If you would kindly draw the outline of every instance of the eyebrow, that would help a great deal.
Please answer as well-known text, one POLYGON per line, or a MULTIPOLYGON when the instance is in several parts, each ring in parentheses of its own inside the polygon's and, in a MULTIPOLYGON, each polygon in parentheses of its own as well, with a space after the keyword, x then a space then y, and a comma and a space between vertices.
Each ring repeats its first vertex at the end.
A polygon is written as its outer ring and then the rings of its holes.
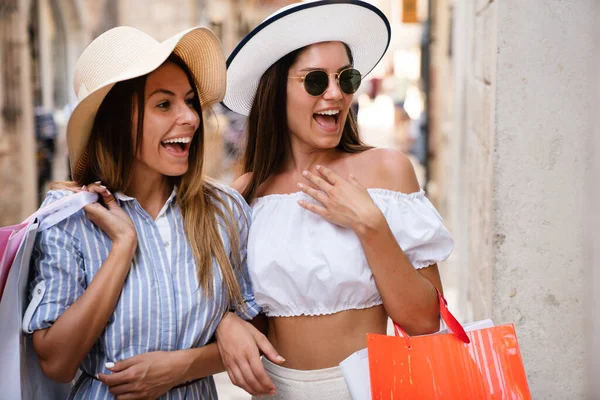
MULTIPOLYGON (((323 71, 326 69, 322 68, 315 68, 309 67, 307 68, 301 69, 300 72, 306 72, 319 71, 323 71)), ((351 63, 346 65, 338 69, 337 72, 340 72, 344 70, 352 67, 351 63)))
MULTIPOLYGON (((165 94, 171 96, 177 96, 173 92, 166 89, 159 88, 150 94, 148 97, 151 97, 156 94, 159 93, 165 94)), ((191 93, 194 93, 193 89, 190 89, 186 94, 185 96, 187 96, 191 93)))

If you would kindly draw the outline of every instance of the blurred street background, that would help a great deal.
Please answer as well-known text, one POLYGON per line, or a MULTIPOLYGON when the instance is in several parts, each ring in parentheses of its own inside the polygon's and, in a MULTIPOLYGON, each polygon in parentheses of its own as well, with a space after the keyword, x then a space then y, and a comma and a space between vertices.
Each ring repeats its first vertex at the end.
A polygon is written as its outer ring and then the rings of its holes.
MULTIPOLYGON (((440 265, 445 291, 452 310, 462 322, 492 318, 496 324, 514 323, 534 399, 567 399, 600 398, 600 379, 594 379, 600 368, 600 320, 594 307, 600 300, 600 273, 593 268, 595 256, 600 256, 600 242, 597 238, 600 164, 593 155, 600 147, 600 135, 591 132, 600 125, 597 103, 600 31, 595 22, 600 13, 600 2, 592 0, 370 0, 386 14, 392 25, 392 42, 384 59, 363 83, 355 98, 361 136, 369 144, 400 149, 412 158, 420 182, 455 237, 456 248, 450 259, 440 265)), ((76 102, 71 80, 76 60, 88 43, 104 31, 118 25, 131 25, 161 40, 197 24, 211 28, 220 39, 228 56, 240 39, 267 16, 291 0, 0 0, 0 227, 18 223, 38 208, 50 182, 70 179, 65 133, 67 120, 76 102)), ((219 106, 206 112, 207 175, 228 184, 240 174, 240 149, 243 144, 245 119, 219 106)), ((229 383, 226 373, 216 377, 221 400, 239 400, 251 397, 229 383)))

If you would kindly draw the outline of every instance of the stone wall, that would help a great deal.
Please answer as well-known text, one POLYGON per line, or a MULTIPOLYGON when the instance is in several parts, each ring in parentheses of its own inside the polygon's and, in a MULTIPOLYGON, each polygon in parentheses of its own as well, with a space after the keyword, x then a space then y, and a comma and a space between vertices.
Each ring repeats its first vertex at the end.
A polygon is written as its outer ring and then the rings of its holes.
POLYGON ((433 98, 432 146, 436 154, 432 164, 433 194, 455 237, 456 249, 449 266, 449 280, 455 287, 455 308, 463 319, 492 318, 498 324, 515 323, 533 397, 543 399, 578 399, 584 397, 584 325, 586 294, 584 282, 589 272, 584 254, 585 195, 590 184, 591 148, 590 100, 589 91, 594 75, 591 69, 594 51, 592 35, 594 0, 583 0, 579 2, 499 0, 458 1, 442 0, 434 2, 438 18, 434 23, 434 73, 436 77, 433 98), (451 51, 442 43, 450 39, 451 51), (446 29, 451 20, 453 29, 446 29))

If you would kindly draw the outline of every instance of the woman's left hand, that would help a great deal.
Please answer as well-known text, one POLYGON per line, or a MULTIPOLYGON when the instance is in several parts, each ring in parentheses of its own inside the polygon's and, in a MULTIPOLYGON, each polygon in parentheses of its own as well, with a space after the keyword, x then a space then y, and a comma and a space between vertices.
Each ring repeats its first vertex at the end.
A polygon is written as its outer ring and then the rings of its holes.
POLYGON ((379 222, 384 216, 371 198, 367 190, 358 182, 354 176, 350 174, 348 182, 324 166, 316 166, 317 170, 321 176, 317 176, 308 171, 303 172, 304 177, 320 190, 317 190, 305 184, 297 183, 300 189, 322 204, 322 206, 314 203, 301 200, 297 202, 304 208, 321 216, 328 221, 345 228, 356 229, 367 224, 379 222))
POLYGON ((276 388, 267 374, 260 359, 260 350, 269 359, 278 365, 285 361, 277 352, 264 334, 248 322, 243 320, 234 313, 228 312, 221 321, 216 332, 217 343, 220 355, 229 377, 233 384, 243 389, 253 396, 269 395, 274 396, 276 392, 276 388))
POLYGON ((176 363, 171 361, 173 358, 174 352, 155 351, 138 355, 115 363, 114 367, 108 368, 113 373, 109 374, 99 374, 98 379, 108 386, 111 394, 115 395, 118 400, 143 399, 155 399, 168 392, 173 387, 181 383, 177 380, 184 374, 183 367, 178 368, 176 363))

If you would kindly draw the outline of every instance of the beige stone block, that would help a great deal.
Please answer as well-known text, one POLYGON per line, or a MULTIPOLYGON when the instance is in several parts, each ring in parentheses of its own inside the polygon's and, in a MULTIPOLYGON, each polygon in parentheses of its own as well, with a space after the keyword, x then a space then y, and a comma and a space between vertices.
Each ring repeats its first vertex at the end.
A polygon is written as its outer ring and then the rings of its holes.
POLYGON ((6 132, 5 140, 11 151, 0 155, 0 182, 2 182, 2 190, 0 193, 0 226, 6 226, 15 224, 20 222, 21 213, 22 193, 22 175, 23 177, 22 166, 19 156, 21 152, 21 145, 18 139, 18 135, 13 132, 6 132))
POLYGON ((481 143, 486 141, 483 137, 489 135, 488 130, 490 117, 489 119, 488 113, 491 106, 488 102, 489 98, 490 98, 486 92, 486 85, 481 81, 477 79, 469 79, 469 82, 467 92, 467 124, 468 130, 474 133, 477 141, 481 143))
POLYGON ((497 41, 497 22, 496 13, 497 7, 494 1, 478 13, 474 18, 473 50, 472 64, 475 77, 489 84, 493 81, 495 72, 497 41))
POLYGON ((494 99, 494 88, 490 85, 484 84, 482 87, 482 107, 480 132, 479 136, 484 150, 488 153, 491 151, 491 146, 493 142, 494 128, 494 120, 495 122, 494 114, 495 110, 494 99))
POLYGON ((479 96, 477 92, 479 88, 478 86, 478 82, 470 78, 466 78, 465 103, 465 126, 467 131, 472 135, 475 133, 477 122, 477 118, 476 111, 477 103, 479 96))
POLYGON ((484 33, 484 18, 479 15, 475 15, 474 18, 473 28, 474 30, 473 34, 472 47, 472 56, 470 60, 472 66, 473 76, 478 79, 483 80, 483 59, 485 51, 484 33))
POLYGON ((475 0, 475 8, 476 14, 478 14, 482 12, 482 10, 483 10, 491 4, 494 0, 475 0))
POLYGON ((481 58, 482 66, 482 77, 485 83, 489 84, 495 81, 495 68, 497 57, 497 2, 492 2, 482 13, 480 17, 477 18, 483 18, 483 23, 482 40, 483 46, 481 58))
POLYGON ((121 24, 135 27, 149 34, 158 40, 164 40, 178 32, 196 25, 194 18, 196 15, 194 3, 190 1, 134 0, 120 0, 120 20, 121 24))

